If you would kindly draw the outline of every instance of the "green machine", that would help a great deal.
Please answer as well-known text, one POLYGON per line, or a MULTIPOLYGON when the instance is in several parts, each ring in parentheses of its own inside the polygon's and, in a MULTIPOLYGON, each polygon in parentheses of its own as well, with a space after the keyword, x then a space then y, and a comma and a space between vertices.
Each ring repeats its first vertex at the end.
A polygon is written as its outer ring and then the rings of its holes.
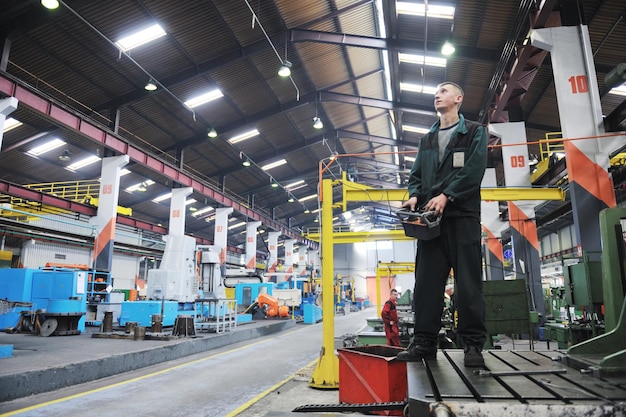
POLYGON ((585 254, 583 262, 565 266, 563 270, 565 287, 557 294, 559 307, 564 307, 566 313, 565 317, 560 316, 560 312, 554 311, 555 320, 545 322, 544 327, 544 335, 547 340, 556 340, 560 349, 566 349, 573 345, 598 335, 604 333, 603 311, 603 294, 602 263, 590 261, 585 254))
MULTIPOLYGON (((625 296, 626 282, 626 260, 623 224, 626 224, 626 209, 615 207, 602 210, 599 216, 602 248, 601 271, 601 284, 591 283, 587 286, 582 295, 572 291, 573 297, 587 297, 585 301, 592 304, 597 304, 597 297, 602 296, 604 307, 604 332, 572 346, 567 350, 567 354, 564 359, 567 365, 577 368, 586 370, 600 376, 612 373, 626 373, 626 300, 625 296)), ((571 280, 578 280, 576 276, 571 280)))

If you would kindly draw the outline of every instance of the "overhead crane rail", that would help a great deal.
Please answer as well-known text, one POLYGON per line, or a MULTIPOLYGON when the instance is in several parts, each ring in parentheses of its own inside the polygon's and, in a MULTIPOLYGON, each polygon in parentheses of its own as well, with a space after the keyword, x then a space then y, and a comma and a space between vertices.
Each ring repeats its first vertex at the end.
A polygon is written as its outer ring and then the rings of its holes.
MULTIPOLYGON (((409 198, 407 189, 383 189, 370 187, 348 180, 345 171, 342 179, 335 181, 334 185, 342 185, 342 201, 334 205, 335 208, 341 208, 344 212, 348 210, 347 206, 349 202, 382 202, 405 201, 409 198)), ((550 200, 565 201, 565 191, 560 188, 532 188, 499 187, 495 188, 481 188, 481 200, 490 201, 515 201, 526 200, 539 201, 550 200)), ((412 240, 413 238, 406 236, 401 226, 384 229, 354 232, 346 228, 333 227, 333 242, 338 243, 350 243, 381 240, 412 240)), ((311 228, 303 235, 313 241, 320 241, 320 228, 311 228)))

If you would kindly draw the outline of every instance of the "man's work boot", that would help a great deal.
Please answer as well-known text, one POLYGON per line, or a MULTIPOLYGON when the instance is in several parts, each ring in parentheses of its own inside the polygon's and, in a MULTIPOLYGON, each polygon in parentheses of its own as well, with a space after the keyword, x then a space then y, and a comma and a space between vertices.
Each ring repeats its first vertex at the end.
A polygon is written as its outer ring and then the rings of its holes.
POLYGON ((484 364, 484 359, 482 355, 482 348, 477 345, 467 345, 464 349, 465 354, 464 357, 464 363, 465 367, 471 367, 473 368, 484 367, 485 363, 484 364))
POLYGON ((418 343, 413 343, 408 347, 406 351, 400 352, 396 357, 397 361, 411 362, 415 362, 420 361, 423 359, 436 359, 437 349, 435 342, 416 342, 418 343))

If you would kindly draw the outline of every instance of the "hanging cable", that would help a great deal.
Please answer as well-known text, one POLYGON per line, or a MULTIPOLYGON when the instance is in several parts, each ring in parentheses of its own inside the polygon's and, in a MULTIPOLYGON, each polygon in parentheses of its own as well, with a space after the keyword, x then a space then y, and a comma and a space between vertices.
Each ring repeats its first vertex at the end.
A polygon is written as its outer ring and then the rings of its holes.
POLYGON ((168 89, 164 86, 135 60, 126 52, 122 51, 117 45, 90 23, 79 14, 70 7, 64 2, 60 0, 60 3, 72 13, 104 39, 115 48, 119 51, 120 56, 123 55, 127 58, 141 70, 146 75, 160 87, 169 94, 186 109, 191 112, 194 122, 196 122, 196 116, 195 111, 187 106, 187 105, 168 89))
MULTIPOLYGON (((284 62, 270 38, 263 26, 258 17, 251 6, 248 0, 244 0, 246 4, 253 16, 252 25, 254 29, 254 21, 257 22, 264 35, 277 57, 281 63, 281 66, 284 62)), ((291 75, 289 75, 289 79, 290 79, 296 91, 296 100, 299 101, 300 97, 299 90, 293 79, 291 75)))

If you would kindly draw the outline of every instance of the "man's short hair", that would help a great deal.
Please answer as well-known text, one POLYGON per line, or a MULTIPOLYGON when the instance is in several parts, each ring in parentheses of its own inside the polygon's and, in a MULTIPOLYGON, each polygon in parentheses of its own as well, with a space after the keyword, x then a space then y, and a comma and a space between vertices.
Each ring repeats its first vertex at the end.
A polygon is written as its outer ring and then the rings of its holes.
POLYGON ((391 294, 395 292, 396 294, 398 292, 395 288, 393 290, 392 288, 390 292, 391 294))
POLYGON ((464 97, 464 90, 457 84, 452 82, 446 81, 441 83, 437 86, 437 90, 438 89, 442 86, 446 85, 450 85, 457 89, 461 96, 464 97))

